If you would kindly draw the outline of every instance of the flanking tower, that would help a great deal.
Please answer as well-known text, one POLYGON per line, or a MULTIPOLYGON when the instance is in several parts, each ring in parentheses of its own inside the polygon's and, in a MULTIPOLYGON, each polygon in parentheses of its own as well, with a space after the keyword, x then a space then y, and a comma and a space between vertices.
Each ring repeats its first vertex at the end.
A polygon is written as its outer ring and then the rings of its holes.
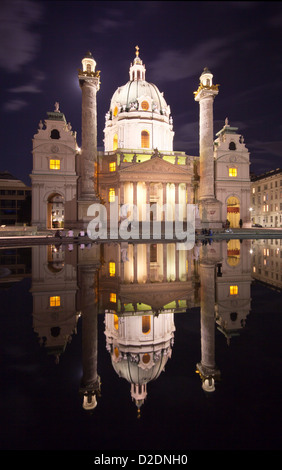
POLYGON ((215 179, 213 137, 213 102, 218 92, 218 85, 213 85, 212 81, 213 75, 206 67, 200 77, 200 83, 198 89, 194 94, 194 99, 199 102, 200 109, 199 118, 199 138, 200 166, 199 171, 200 175, 199 198, 199 208, 201 223, 204 228, 213 227, 211 228, 221 227, 222 223, 221 216, 221 203, 215 198, 215 179))
POLYGON ((92 204, 99 201, 98 195, 97 178, 97 103, 96 96, 100 86, 100 71, 95 71, 96 63, 90 51, 88 52, 82 60, 82 70, 78 71, 79 84, 82 91, 82 147, 81 154, 78 161, 78 171, 79 175, 78 188, 78 219, 80 227, 86 228, 92 217, 87 216, 88 207, 92 204))

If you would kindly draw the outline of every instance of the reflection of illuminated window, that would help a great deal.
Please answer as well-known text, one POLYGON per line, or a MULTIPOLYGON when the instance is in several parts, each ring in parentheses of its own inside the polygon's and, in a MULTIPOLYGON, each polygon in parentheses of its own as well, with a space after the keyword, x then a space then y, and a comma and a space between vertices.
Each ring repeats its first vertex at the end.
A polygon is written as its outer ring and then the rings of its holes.
POLYGON ((229 177, 237 177, 237 168, 229 168, 229 177))
POLYGON ((109 191, 109 202, 114 202, 115 200, 115 190, 114 188, 110 188, 109 191))
POLYGON ((110 293, 110 302, 116 302, 116 293, 110 293))
POLYGON ((60 306, 60 296, 54 296, 50 297, 50 307, 55 307, 60 306))
POLYGON ((116 170, 116 162, 110 162, 109 165, 109 171, 111 172, 115 172, 116 170))
POLYGON ((230 286, 230 295, 237 295, 238 293, 238 286, 236 285, 232 286, 230 286))
POLYGON ((58 160, 50 159, 50 169, 57 170, 61 169, 60 168, 60 160, 58 160))
POLYGON ((142 358, 142 360, 144 364, 148 364, 150 361, 150 354, 146 353, 145 353, 142 358))
POLYGON ((113 140, 113 150, 115 151, 118 147, 118 136, 119 135, 115 134, 113 140))
POLYGON ((115 275, 115 262, 109 262, 109 273, 111 277, 114 277, 115 275))
POLYGON ((142 316, 142 333, 144 334, 148 334, 150 332, 151 328, 151 317, 147 315, 148 316, 142 316))
POLYGON ((119 319, 117 315, 115 313, 114 315, 114 327, 117 331, 119 327, 119 319))

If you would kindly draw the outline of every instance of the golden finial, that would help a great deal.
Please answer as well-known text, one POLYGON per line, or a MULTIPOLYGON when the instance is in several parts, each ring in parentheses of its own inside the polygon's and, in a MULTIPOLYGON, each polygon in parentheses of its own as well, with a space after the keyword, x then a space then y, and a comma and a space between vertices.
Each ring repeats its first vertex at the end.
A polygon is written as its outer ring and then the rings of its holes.
POLYGON ((139 47, 137 46, 135 47, 136 51, 136 57, 140 56, 139 55, 139 47))

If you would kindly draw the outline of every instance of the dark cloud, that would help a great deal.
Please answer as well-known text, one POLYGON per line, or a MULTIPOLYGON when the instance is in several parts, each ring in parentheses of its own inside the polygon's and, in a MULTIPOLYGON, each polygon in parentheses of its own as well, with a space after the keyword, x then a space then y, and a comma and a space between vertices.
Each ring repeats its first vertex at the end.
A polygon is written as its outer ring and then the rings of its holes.
POLYGON ((21 110, 23 108, 28 105, 28 102, 21 99, 10 99, 12 100, 8 100, 3 106, 4 111, 12 112, 21 110))
POLYGON ((20 71, 23 66, 32 62, 37 55, 39 48, 40 37, 33 29, 36 24, 42 19, 43 9, 42 3, 38 3, 33 1, 23 0, 2 0, 0 8, 0 41, 1 45, 0 52, 0 67, 8 72, 15 73, 20 71))

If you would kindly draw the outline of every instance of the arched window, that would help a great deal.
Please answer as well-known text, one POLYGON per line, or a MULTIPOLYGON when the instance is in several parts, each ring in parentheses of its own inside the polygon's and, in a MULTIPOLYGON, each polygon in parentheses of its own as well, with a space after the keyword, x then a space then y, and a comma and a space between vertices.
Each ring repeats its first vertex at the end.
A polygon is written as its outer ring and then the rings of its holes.
POLYGON ((87 64, 86 70, 87 68, 87 73, 90 73, 91 71, 91 65, 89 64, 87 64))
POLYGON ((145 130, 144 129, 141 133, 141 148, 149 148, 150 140, 149 136, 149 132, 145 130))
POLYGON ((144 316, 142 316, 142 333, 144 334, 148 334, 151 330, 151 317, 148 315, 144 316))
POLYGON ((115 190, 114 188, 110 188, 109 191, 109 202, 114 202, 115 200, 115 190))
POLYGON ((114 327, 117 331, 119 327, 119 319, 117 315, 115 313, 114 315, 114 327))
POLYGON ((118 108, 116 105, 113 112, 114 117, 115 116, 117 116, 118 112, 118 108))
POLYGON ((229 150, 236 150, 236 145, 232 140, 229 145, 229 150))
POLYGON ((116 133, 113 138, 113 151, 115 151, 118 147, 118 136, 116 133))
POLYGON ((50 135, 51 139, 58 139, 60 138, 60 134, 58 130, 56 129, 54 129, 52 130, 50 135))
POLYGON ((116 268, 115 263, 116 262, 109 262, 109 273, 110 277, 114 277, 115 275, 116 268))

